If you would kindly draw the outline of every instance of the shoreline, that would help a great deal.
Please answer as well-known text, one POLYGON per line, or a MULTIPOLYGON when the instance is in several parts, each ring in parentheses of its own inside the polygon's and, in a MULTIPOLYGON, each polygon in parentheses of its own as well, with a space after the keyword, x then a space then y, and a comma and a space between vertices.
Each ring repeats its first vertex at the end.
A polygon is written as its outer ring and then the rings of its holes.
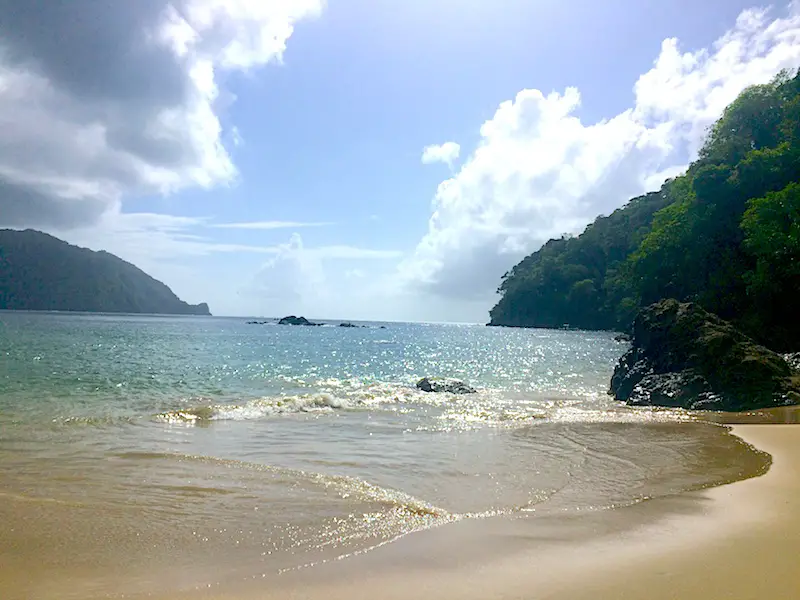
MULTIPOLYGON (((538 522, 536 530, 508 518, 458 523, 416 533, 362 555, 289 574, 283 581, 257 587, 254 583, 221 593, 210 590, 168 595, 163 600, 201 597, 230 600, 278 599, 339 600, 451 598, 466 599, 516 598, 527 600, 677 599, 787 600, 800 598, 800 581, 796 573, 800 535, 800 466, 793 460, 800 455, 800 425, 733 425, 732 433, 773 458, 772 466, 764 475, 696 492, 685 493, 624 508, 614 518, 633 519, 633 527, 600 535, 592 540, 585 520, 576 525, 575 538, 549 539, 538 522)), ((589 519, 588 526, 604 527, 603 518, 589 519)))
MULTIPOLYGON (((409 534, 365 552, 277 575, 255 572, 245 565, 237 571, 244 578, 195 587, 209 572, 171 571, 146 575, 152 584, 161 581, 160 592, 138 593, 131 589, 125 595, 81 593, 80 576, 66 596, 54 592, 70 579, 62 572, 41 581, 40 597, 153 599, 157 600, 376 600, 453 599, 586 600, 621 599, 754 600, 762 598, 796 600, 800 597, 800 582, 796 574, 800 527, 800 426, 792 424, 745 424, 725 427, 744 443, 773 457, 771 466, 761 475, 702 490, 678 493, 623 506, 578 511, 538 514, 531 518, 510 515, 459 521, 409 534), (176 578, 181 578, 183 590, 175 589, 176 578)), ((5 565, 24 573, 24 565, 5 565)), ((86 582, 94 577, 86 571, 86 582)))

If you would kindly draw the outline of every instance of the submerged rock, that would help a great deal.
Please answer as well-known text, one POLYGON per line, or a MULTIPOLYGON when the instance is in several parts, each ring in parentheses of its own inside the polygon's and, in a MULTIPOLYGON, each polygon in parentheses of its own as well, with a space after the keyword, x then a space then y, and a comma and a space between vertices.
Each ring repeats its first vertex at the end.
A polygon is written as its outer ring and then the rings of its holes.
POLYGON ((783 357, 757 344, 730 324, 693 303, 680 303, 675 300, 663 300, 642 310, 636 318, 631 348, 620 360, 613 374, 610 392, 617 399, 632 405, 651 405, 710 410, 738 411, 793 404, 799 401, 800 384, 793 370, 783 357))
POLYGON ((417 382, 416 387, 425 392, 464 394, 476 393, 478 391, 460 380, 448 378, 431 378, 425 377, 417 382))
POLYGON ((317 323, 313 323, 309 321, 303 316, 298 317, 291 315, 280 319, 278 322, 279 325, 288 325, 311 326, 317 326, 322 325, 317 323))
POLYGON ((339 324, 339 327, 348 328, 358 328, 363 327, 349 322, 343 322, 339 324))

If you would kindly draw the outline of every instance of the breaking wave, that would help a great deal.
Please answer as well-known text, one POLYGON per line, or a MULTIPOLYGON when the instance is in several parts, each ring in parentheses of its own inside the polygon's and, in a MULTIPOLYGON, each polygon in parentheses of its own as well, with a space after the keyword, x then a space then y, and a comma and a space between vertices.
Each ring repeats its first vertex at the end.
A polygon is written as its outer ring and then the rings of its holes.
POLYGON ((197 423, 228 420, 240 421, 260 419, 282 415, 309 413, 330 413, 335 411, 396 410, 402 406, 448 407, 457 405, 494 404, 499 394, 491 390, 483 390, 469 397, 443 393, 438 394, 422 392, 412 385, 377 382, 362 382, 355 380, 328 379, 311 382, 294 378, 290 383, 298 387, 311 387, 314 391, 306 394, 280 395, 252 399, 241 403, 201 403, 164 412, 153 415, 154 420, 167 423, 197 423))

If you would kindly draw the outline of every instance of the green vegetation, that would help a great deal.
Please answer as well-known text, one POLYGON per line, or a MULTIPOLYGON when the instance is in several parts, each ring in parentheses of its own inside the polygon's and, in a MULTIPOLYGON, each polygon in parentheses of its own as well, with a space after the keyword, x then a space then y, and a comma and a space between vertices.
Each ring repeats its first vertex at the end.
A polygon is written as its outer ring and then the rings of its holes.
POLYGON ((182 301, 164 284, 152 278, 133 265, 105 252, 96 252, 71 245, 47 234, 31 230, 22 231, 0 230, 0 309, 17 310, 37 310, 209 315, 207 304, 190 305, 182 301))
POLYGON ((800 320, 795 317, 800 289, 800 75, 781 74, 771 83, 746 89, 712 128, 698 158, 684 175, 666 182, 660 191, 637 198, 607 217, 600 217, 578 237, 553 240, 515 266, 503 279, 499 289, 501 299, 491 312, 491 325, 550 327, 567 326, 588 329, 627 329, 638 309, 664 298, 695 301, 705 309, 731 321, 761 343, 778 350, 800 346, 800 320))

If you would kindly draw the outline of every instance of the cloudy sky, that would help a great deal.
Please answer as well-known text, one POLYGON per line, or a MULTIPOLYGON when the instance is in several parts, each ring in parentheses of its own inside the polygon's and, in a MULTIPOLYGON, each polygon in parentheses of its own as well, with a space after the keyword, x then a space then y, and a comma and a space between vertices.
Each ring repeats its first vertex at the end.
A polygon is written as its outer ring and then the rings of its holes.
POLYGON ((111 251, 163 281, 188 302, 208 301, 214 314, 272 316, 295 312, 318 318, 454 321, 485 321, 502 273, 549 238, 576 231, 682 170, 698 151, 705 130, 745 86, 768 81, 780 70, 800 66, 800 1, 759 7, 745 0, 403 0, 27 0, 0 0, 0 227, 40 229, 82 246, 111 251))

